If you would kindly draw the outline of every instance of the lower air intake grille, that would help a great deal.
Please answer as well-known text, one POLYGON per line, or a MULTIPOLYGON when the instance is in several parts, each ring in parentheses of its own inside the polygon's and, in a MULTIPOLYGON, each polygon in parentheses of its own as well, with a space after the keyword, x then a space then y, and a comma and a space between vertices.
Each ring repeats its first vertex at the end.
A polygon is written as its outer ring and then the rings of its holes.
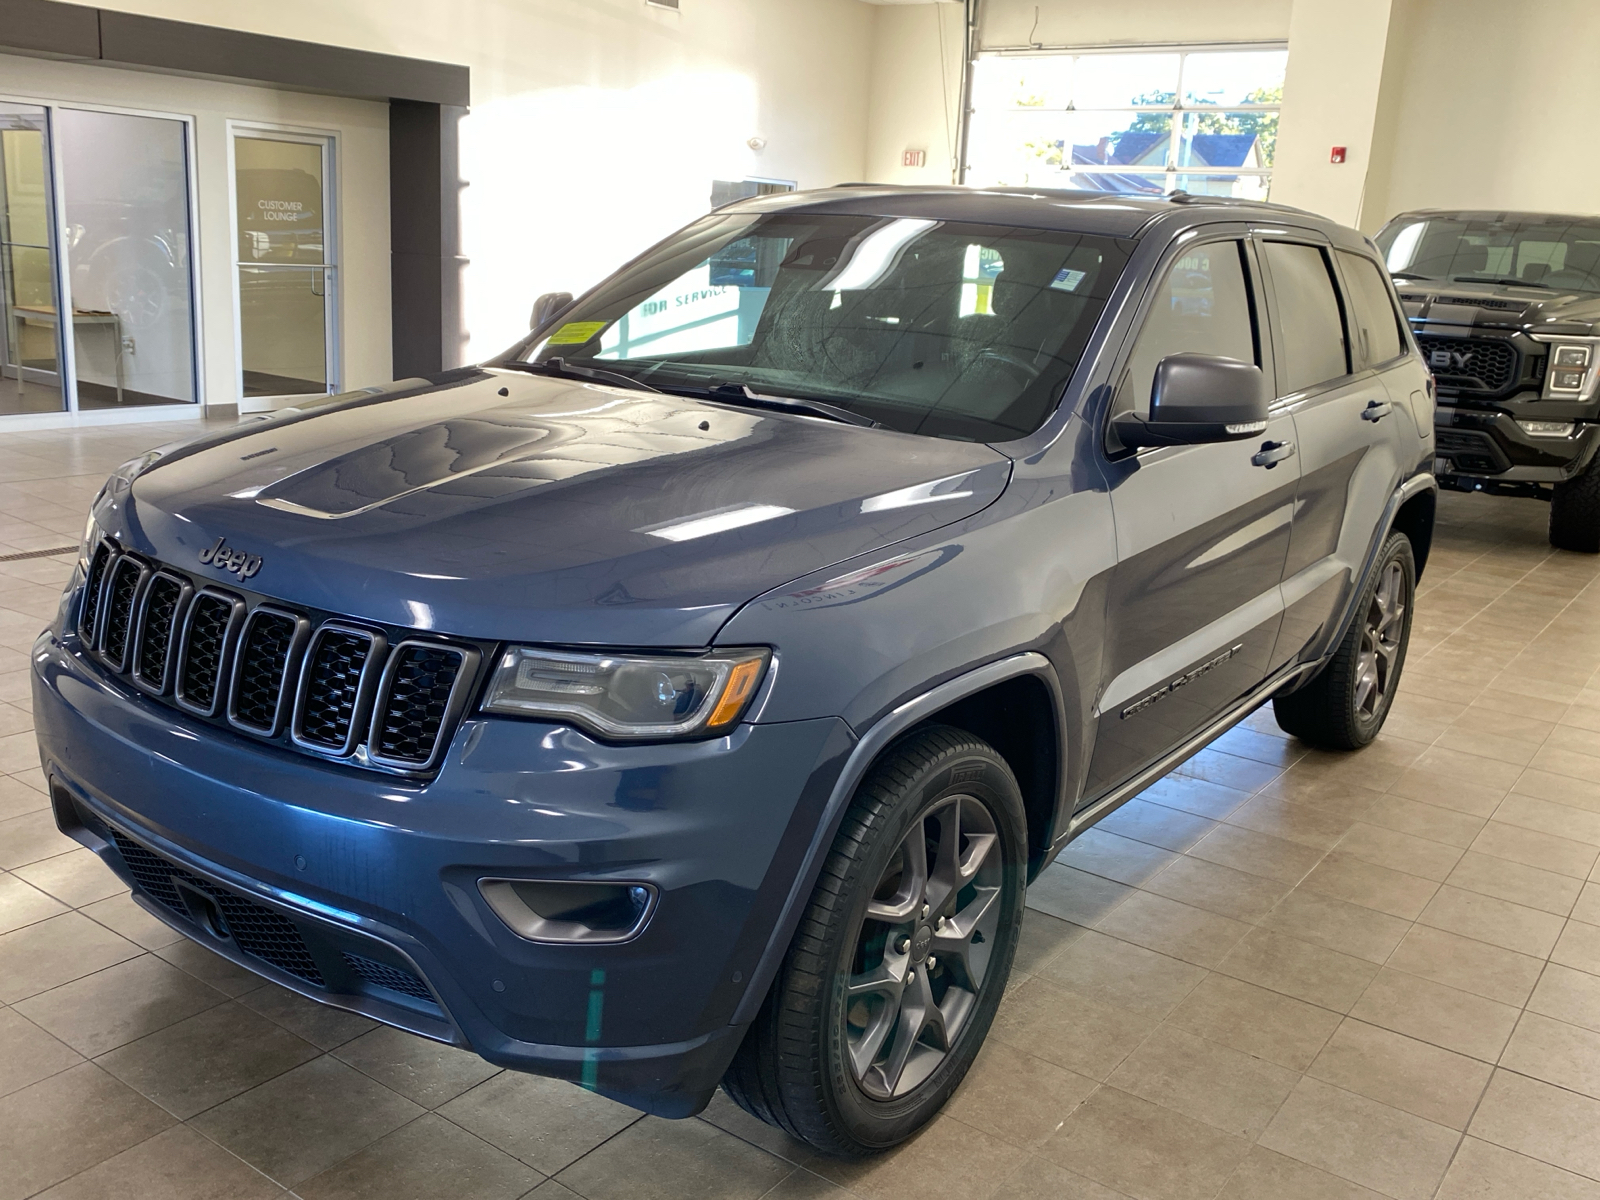
POLYGON ((403 764, 426 764, 432 758, 449 709, 451 697, 464 660, 461 651, 407 642, 395 650, 395 657, 389 668, 392 674, 374 734, 376 758, 403 764))
POLYGON ((106 601, 105 627, 102 644, 105 655, 120 670, 125 660, 133 617, 133 611, 141 570, 139 563, 134 559, 124 556, 113 566, 106 601))
POLYGON ((331 749, 343 749, 349 740, 361 689, 361 681, 374 645, 372 636, 328 628, 317 637, 304 669, 307 674, 304 686, 304 708, 300 717, 299 737, 304 741, 331 749))
POLYGON ((434 997, 424 982, 412 972, 373 960, 364 956, 343 950, 342 955, 349 968, 368 983, 425 1001, 434 1002, 434 997))
POLYGON ((235 608, 232 601, 220 595, 202 592, 190 605, 186 651, 179 670, 177 685, 182 700, 196 708, 210 712, 215 706, 220 684, 227 631, 235 608))
POLYGON ((277 912, 187 871, 113 829, 113 840, 139 886, 153 899, 186 920, 194 920, 176 884, 181 883, 211 898, 222 917, 229 935, 241 950, 315 986, 324 986, 324 980, 295 924, 277 912))
POLYGON ((235 676, 232 718, 236 723, 254 730, 270 733, 276 730, 286 670, 299 623, 289 615, 259 608, 252 616, 241 640, 235 676))
POLYGON ((154 689, 160 689, 165 685, 168 656, 172 643, 178 605, 183 594, 183 585, 174 577, 159 573, 152 580, 147 595, 135 666, 138 676, 154 689))

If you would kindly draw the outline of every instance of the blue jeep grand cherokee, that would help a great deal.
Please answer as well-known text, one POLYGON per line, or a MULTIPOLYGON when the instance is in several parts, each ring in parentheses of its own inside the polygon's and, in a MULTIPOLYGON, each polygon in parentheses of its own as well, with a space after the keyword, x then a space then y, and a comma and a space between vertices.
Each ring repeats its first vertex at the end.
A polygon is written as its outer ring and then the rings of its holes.
POLYGON ((127 463, 95 501, 78 574, 33 657, 38 737, 60 827, 102 855, 152 913, 234 961, 301 993, 671 1117, 699 1112, 720 1082, 746 1109, 833 1154, 864 1154, 899 1142, 930 1119, 960 1081, 989 1029, 1012 963, 1026 884, 1069 840, 1270 698, 1283 728, 1317 745, 1356 748, 1377 734, 1395 694, 1433 519, 1432 401, 1426 372, 1372 246, 1356 233, 1294 210, 1197 198, 860 187, 742 201, 692 223, 580 298, 543 297, 532 335, 492 363, 290 410, 127 463))

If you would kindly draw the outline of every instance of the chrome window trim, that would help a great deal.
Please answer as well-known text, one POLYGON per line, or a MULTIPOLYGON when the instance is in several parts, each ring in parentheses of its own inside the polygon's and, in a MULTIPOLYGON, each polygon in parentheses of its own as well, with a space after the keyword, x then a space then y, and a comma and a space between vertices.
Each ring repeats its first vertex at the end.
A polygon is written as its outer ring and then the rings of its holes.
POLYGON ((381 674, 386 668, 387 639, 383 634, 332 618, 319 626, 310 636, 306 644, 296 685, 289 730, 291 741, 300 748, 319 755, 342 758, 353 753, 365 733, 373 709, 372 703, 381 674), (368 642, 368 654, 359 676, 356 699, 346 737, 340 746, 330 746, 309 740, 304 735, 304 720, 312 664, 321 641, 329 632, 365 638, 368 642))
POLYGON ((212 717, 216 716, 228 691, 232 652, 245 612, 245 602, 241 597, 221 589, 208 586, 199 589, 191 598, 184 620, 176 661, 178 669, 174 675, 173 696, 175 703, 184 710, 199 716, 212 717), (188 662, 192 625, 200 598, 209 596, 222 600, 232 607, 223 635, 223 647, 219 662, 216 684, 212 701, 209 706, 196 705, 187 699, 182 690, 183 668, 188 662))
POLYGON ((447 748, 478 674, 481 656, 477 649, 439 640, 420 638, 406 638, 395 645, 387 656, 365 737, 366 756, 369 761, 383 767, 411 773, 424 773, 435 769, 447 748), (450 652, 459 656, 460 664, 440 725, 439 735, 427 761, 417 762, 385 756, 379 749, 382 723, 390 701, 394 679, 405 650, 412 647, 450 652))
POLYGON ((298 684, 298 670, 310 627, 310 621, 302 615, 270 604, 258 604, 246 617, 234 644, 234 651, 227 691, 226 717, 229 725, 241 731, 262 737, 272 738, 282 732, 288 709, 293 703, 298 684), (250 635, 256 623, 265 616, 275 616, 290 620, 294 625, 287 651, 281 680, 270 726, 265 728, 252 725, 240 719, 237 713, 238 693, 241 681, 240 663, 250 635))
POLYGON ((164 695, 173 682, 175 665, 178 661, 179 637, 187 612, 187 607, 195 592, 192 582, 173 571, 159 567, 146 578, 137 604, 129 651, 131 681, 143 691, 156 696, 164 695), (178 584, 180 591, 173 611, 172 626, 160 679, 153 681, 146 679, 141 670, 142 653, 150 604, 150 591, 156 580, 163 578, 178 584))

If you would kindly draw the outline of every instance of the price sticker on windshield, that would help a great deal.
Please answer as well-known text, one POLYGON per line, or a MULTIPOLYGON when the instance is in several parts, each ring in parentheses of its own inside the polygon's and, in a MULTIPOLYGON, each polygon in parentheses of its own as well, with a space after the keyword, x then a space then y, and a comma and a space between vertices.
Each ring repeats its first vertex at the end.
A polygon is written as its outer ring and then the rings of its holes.
POLYGON ((603 330, 608 323, 604 321, 588 321, 586 322, 568 322, 555 331, 548 339, 548 344, 557 345, 582 344, 591 340, 603 330))

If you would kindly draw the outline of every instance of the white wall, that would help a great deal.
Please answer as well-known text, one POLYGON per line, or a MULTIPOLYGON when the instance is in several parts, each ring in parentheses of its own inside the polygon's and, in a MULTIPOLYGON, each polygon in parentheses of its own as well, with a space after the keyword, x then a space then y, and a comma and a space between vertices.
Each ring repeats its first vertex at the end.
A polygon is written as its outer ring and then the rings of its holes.
POLYGON ((315 96, 132 71, 0 54, 0 93, 11 99, 95 105, 186 116, 195 122, 199 233, 195 250, 200 272, 201 392, 206 404, 238 403, 238 359, 235 340, 227 121, 231 119, 333 132, 338 139, 342 253, 341 257, 343 381, 345 387, 365 386, 391 378, 388 189, 388 105, 315 96))
POLYGON ((1292 0, 1215 0, 1206 4, 1188 0, 988 0, 984 6, 983 45, 987 48, 1038 45, 1085 47, 1103 45, 1281 40, 1288 36, 1292 0))
POLYGON ((484 358, 524 332, 532 299, 543 290, 581 290, 654 241, 707 209, 712 179, 754 176, 796 180, 803 188, 862 178, 865 166, 867 77, 874 7, 852 0, 684 0, 681 14, 647 6, 643 0, 282 0, 251 6, 208 0, 122 0, 107 7, 267 34, 468 65, 472 73, 473 108, 462 128, 468 358, 484 358), (745 145, 752 136, 766 139, 759 152, 745 145))

